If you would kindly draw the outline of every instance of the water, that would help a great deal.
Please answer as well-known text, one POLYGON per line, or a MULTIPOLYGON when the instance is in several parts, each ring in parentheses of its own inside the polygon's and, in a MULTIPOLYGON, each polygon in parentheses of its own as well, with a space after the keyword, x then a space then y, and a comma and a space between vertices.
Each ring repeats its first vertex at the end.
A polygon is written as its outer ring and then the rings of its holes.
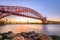
POLYGON ((53 34, 58 35, 60 35, 60 24, 49 24, 45 25, 39 24, 6 24, 8 25, 1 26, 0 29, 0 33, 11 31, 15 32, 13 33, 17 33, 24 32, 33 31, 46 34, 53 35, 53 34))

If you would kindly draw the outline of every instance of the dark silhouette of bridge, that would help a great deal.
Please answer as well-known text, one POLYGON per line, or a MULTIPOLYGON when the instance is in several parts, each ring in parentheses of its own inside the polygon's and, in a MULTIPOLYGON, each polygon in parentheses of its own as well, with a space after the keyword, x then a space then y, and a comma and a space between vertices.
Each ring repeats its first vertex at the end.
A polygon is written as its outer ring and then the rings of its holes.
POLYGON ((47 22, 47 18, 42 16, 40 13, 32 9, 26 7, 18 6, 8 6, 0 5, 0 19, 1 19, 5 17, 13 14, 14 15, 16 15, 26 17, 30 18, 37 19, 42 21, 42 23, 46 23, 47 22))

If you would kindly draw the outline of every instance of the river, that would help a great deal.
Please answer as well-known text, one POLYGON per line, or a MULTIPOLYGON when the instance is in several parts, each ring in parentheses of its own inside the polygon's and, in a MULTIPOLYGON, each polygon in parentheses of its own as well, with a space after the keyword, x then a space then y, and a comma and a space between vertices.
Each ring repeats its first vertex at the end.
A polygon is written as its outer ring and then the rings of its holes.
POLYGON ((49 35, 55 35, 53 34, 57 35, 60 35, 60 24, 45 24, 47 25, 39 24, 6 24, 8 25, 1 26, 0 29, 0 33, 11 31, 15 32, 13 33, 17 33, 24 32, 33 31, 46 34, 49 35))

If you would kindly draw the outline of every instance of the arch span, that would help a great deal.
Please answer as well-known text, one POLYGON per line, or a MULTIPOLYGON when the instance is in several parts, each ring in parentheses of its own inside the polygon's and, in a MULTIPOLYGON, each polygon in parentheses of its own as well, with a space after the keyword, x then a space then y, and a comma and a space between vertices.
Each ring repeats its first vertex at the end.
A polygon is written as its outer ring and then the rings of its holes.
POLYGON ((46 23, 46 17, 44 17, 38 12, 32 9, 26 7, 21 7, 21 6, 2 6, 2 5, 0 5, 0 19, 5 17, 11 15, 11 14, 14 14, 14 15, 19 15, 19 16, 29 17, 29 18, 39 19, 39 20, 42 20, 43 23, 46 23), (31 13, 30 14, 33 14, 31 17, 30 15, 22 14, 23 11, 25 13, 27 12, 27 14, 31 13), (30 12, 28 13, 28 12, 30 12), (34 15, 34 16, 33 16, 34 15))

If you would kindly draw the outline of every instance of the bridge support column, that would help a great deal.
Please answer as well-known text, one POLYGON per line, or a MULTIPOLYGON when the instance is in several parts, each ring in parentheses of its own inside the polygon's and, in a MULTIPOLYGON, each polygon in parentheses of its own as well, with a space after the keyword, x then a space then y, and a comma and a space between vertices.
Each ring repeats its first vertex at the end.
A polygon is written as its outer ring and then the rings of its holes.
POLYGON ((43 24, 47 23, 47 18, 45 16, 44 19, 42 21, 43 24))
POLYGON ((43 24, 47 23, 45 22, 47 21, 43 21, 43 24))

